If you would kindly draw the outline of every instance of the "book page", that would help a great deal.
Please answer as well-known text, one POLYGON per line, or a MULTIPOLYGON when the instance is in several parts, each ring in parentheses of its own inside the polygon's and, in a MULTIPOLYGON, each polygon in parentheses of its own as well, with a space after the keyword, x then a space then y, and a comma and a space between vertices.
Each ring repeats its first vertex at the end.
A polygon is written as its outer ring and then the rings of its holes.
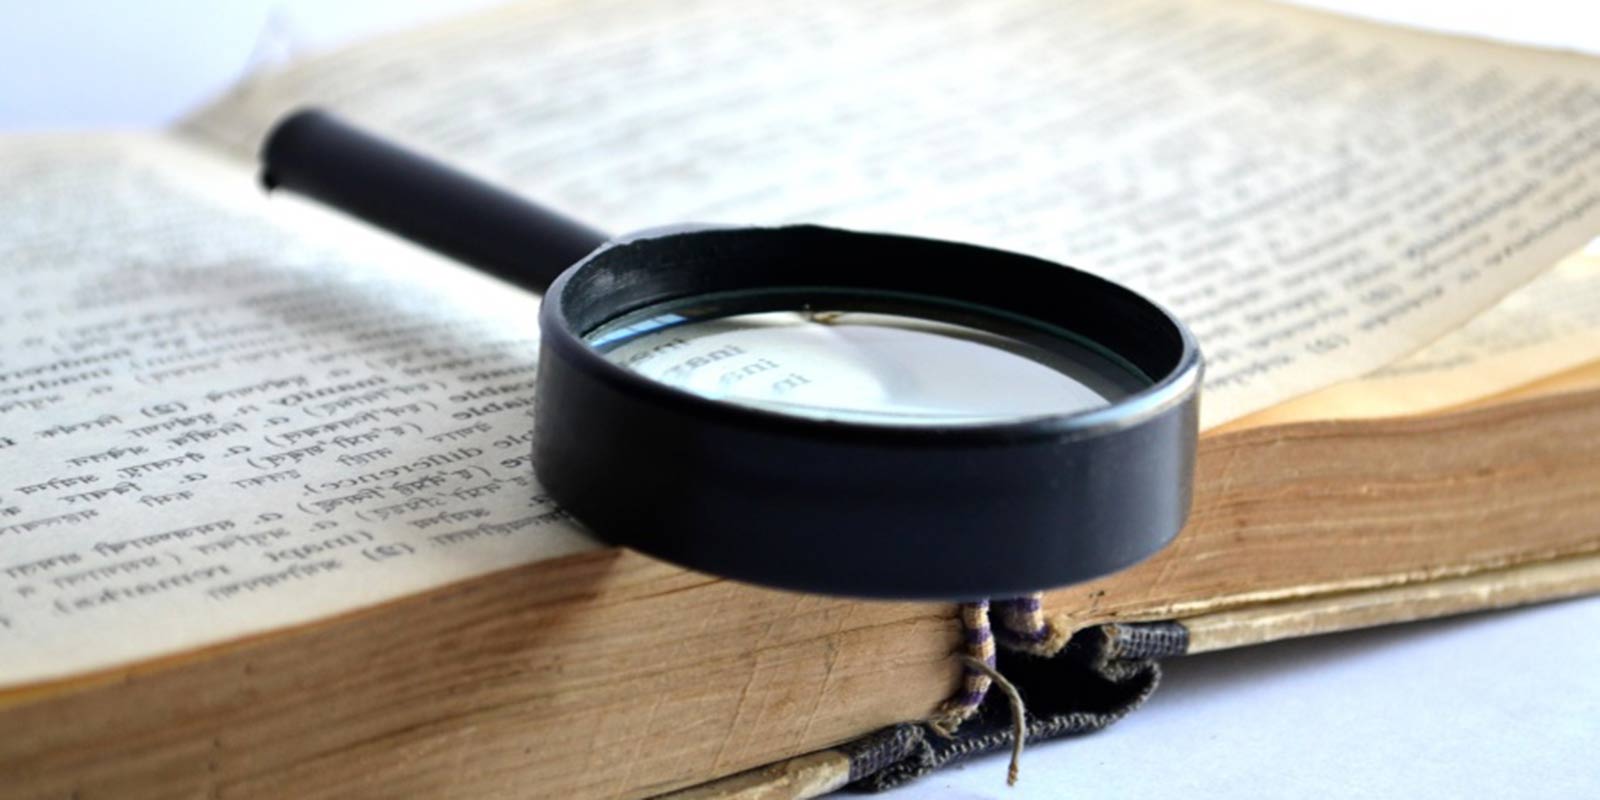
POLYGON ((1228 429, 1320 419, 1349 419, 1405 415, 1441 410, 1501 394, 1600 360, 1600 247, 1598 243, 1561 261, 1555 268, 1512 293, 1462 327, 1408 357, 1364 377, 1321 390, 1228 423, 1228 429))
POLYGON ((0 687, 73 674, 318 618, 468 576, 598 546, 546 500, 530 473, 530 418, 538 298, 358 231, 347 243, 317 236, 316 219, 284 198, 266 199, 247 174, 148 136, 58 136, 0 140, 0 272, 9 298, 0 310, 0 687))
POLYGON ((782 8, 723 0, 655 4, 540 2, 336 53, 253 81, 187 123, 187 133, 248 160, 272 120, 296 105, 317 103, 499 179, 566 211, 617 231, 684 221, 768 224, 801 220, 972 241, 1041 255, 1109 276, 1164 301, 1196 330, 1208 361, 1201 422, 1208 427, 1390 363, 1454 328, 1600 232, 1600 61, 1415 32, 1255 2, 1027 2, 952 6, 927 0, 812 3, 782 8))

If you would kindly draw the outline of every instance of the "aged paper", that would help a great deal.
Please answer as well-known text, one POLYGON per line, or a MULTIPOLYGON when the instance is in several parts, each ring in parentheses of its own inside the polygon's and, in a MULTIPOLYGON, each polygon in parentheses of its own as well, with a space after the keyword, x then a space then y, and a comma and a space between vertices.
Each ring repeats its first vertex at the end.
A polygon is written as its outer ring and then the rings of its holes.
POLYGON ((1550 271, 1512 293, 1461 328, 1408 357, 1363 378, 1329 387, 1228 423, 1229 429, 1319 419, 1350 419, 1423 413, 1465 404, 1534 383, 1600 360, 1600 244, 1591 247, 1567 258, 1550 271))
POLYGON ((271 120, 296 104, 318 103, 462 161, 577 215, 619 230, 683 221, 766 223, 801 220, 970 240, 1037 253, 1113 277, 1164 300, 1196 329, 1208 359, 1202 421, 1207 427, 1385 365, 1450 330, 1600 232, 1600 65, 1593 59, 1418 33, 1254 2, 1030 2, 952 6, 927 0, 813 3, 781 9, 726 0, 675 3, 536 3, 321 58, 250 83, 190 123, 188 132, 247 158, 271 120))
POLYGON ((298 219, 292 231, 272 218, 294 218, 294 207, 254 192, 249 176, 149 137, 39 137, 0 144, 0 270, 10 299, 0 310, 0 687, 101 667, 315 618, 476 574, 596 546, 541 495, 529 466, 537 298, 444 263, 433 263, 363 233, 342 244, 316 236, 315 220, 298 219))

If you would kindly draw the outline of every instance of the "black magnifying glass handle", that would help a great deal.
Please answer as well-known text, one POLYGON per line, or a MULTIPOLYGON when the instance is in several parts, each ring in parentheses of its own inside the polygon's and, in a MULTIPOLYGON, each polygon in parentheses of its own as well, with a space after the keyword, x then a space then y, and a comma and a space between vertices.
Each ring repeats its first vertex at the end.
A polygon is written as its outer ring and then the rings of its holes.
POLYGON ((303 194, 523 288, 543 293, 556 276, 610 238, 606 234, 492 185, 345 124, 336 117, 317 110, 302 110, 282 120, 269 134, 261 150, 262 182, 269 190, 280 186, 303 194))

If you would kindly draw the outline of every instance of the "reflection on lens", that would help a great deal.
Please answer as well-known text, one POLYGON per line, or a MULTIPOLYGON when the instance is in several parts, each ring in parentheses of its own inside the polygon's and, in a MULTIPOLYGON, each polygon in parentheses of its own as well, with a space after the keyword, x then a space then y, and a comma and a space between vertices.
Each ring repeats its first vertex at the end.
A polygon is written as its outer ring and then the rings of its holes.
POLYGON ((1149 384, 1128 367, 1074 341, 994 320, 982 320, 983 327, 949 319, 948 309, 916 309, 917 315, 851 310, 767 311, 727 314, 728 308, 714 304, 691 307, 680 304, 676 309, 659 308, 629 315, 586 337, 610 360, 660 382, 710 398, 785 413, 828 420, 897 425, 939 425, 993 423, 1087 410, 1105 406, 1149 384))

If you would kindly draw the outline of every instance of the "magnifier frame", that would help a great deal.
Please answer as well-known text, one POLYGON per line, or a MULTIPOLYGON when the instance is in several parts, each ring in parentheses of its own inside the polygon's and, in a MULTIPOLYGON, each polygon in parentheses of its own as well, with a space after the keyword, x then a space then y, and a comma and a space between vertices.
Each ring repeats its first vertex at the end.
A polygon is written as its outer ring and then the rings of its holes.
POLYGON ((539 480, 558 501, 606 539, 670 561, 724 576, 813 592, 897 598, 972 598, 1037 590, 1094 578, 1126 567, 1161 549, 1180 529, 1190 506, 1201 360, 1193 336, 1169 314, 1130 290, 1084 272, 1018 254, 941 241, 799 226, 779 228, 676 230, 611 243, 586 258, 552 283, 542 308, 534 461, 539 480), (728 403, 661 383, 609 360, 583 337, 634 308, 720 292, 806 286, 929 297, 988 308, 1066 330, 1130 362, 1154 380, 1149 387, 1099 409, 996 423, 904 426, 818 419, 728 403))

